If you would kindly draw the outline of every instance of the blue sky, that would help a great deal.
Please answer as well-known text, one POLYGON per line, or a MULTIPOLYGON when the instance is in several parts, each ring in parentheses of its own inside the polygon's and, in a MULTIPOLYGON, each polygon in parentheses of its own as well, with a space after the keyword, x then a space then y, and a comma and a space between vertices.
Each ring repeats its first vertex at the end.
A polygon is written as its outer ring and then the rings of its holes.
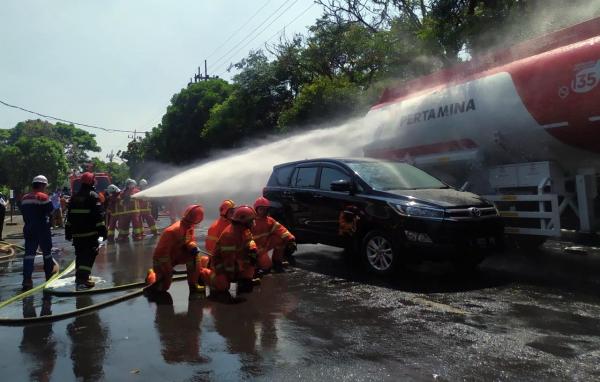
MULTIPOLYGON (((83 0, 1 0, 0 8, 0 100, 45 114, 83 123, 124 130, 149 130, 159 122, 172 96, 184 87, 207 57, 209 74, 218 74, 227 79, 231 76, 224 70, 228 63, 238 61, 252 49, 257 49, 284 27, 286 35, 304 32, 321 14, 321 8, 310 0, 105 0, 101 1, 83 0), (225 42, 238 29, 237 34, 225 42)), ((110 133, 84 128, 97 135, 97 141, 103 149, 101 159, 112 150, 124 149, 129 139, 127 133, 110 133)), ((16 123, 36 116, 0 105, 0 128, 12 128, 16 123)))

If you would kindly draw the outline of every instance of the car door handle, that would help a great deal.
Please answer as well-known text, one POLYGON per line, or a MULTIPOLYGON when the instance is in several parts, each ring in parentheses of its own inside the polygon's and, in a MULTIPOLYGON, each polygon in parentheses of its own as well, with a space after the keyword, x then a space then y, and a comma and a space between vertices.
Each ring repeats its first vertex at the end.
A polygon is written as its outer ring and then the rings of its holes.
POLYGON ((318 199, 322 199, 324 196, 320 194, 312 194, 313 198, 318 199))
POLYGON ((283 193, 282 193, 284 197, 292 197, 293 195, 294 194, 290 191, 283 191, 283 193))

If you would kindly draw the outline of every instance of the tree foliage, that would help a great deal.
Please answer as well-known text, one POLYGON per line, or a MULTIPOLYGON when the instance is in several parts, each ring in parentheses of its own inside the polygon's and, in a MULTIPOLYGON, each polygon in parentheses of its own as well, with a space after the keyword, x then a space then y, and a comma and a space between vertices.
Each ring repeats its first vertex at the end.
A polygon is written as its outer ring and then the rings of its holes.
POLYGON ((80 170, 89 160, 88 151, 100 151, 100 147, 96 143, 94 135, 73 126, 61 123, 53 124, 49 122, 40 120, 28 120, 17 124, 13 129, 6 129, 0 130, 0 184, 5 184, 18 191, 22 191, 30 184, 33 177, 42 173, 48 178, 51 187, 60 187, 66 180, 67 175, 70 169, 80 170))

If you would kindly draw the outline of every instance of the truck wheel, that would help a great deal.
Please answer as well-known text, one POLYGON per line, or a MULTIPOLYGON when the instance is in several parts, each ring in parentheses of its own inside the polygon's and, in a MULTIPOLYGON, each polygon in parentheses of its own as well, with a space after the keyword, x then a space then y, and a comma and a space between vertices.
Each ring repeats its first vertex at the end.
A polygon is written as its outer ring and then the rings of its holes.
POLYGON ((362 257, 370 272, 383 275, 392 273, 397 267, 399 261, 397 249, 389 235, 380 231, 371 231, 364 237, 362 245, 362 257))

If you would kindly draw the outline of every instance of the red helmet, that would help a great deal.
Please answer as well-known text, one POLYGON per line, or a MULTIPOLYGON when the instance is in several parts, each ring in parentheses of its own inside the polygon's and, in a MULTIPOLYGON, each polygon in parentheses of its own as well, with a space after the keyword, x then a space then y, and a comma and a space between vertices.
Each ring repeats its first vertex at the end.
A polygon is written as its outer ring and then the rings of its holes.
POLYGON ((258 207, 267 207, 267 209, 270 205, 270 204, 269 200, 264 197, 260 196, 262 197, 257 198, 255 202, 254 203, 254 207, 255 211, 258 207))
POLYGON ((236 208, 231 219, 232 221, 237 222, 243 224, 248 224, 256 218, 256 214, 255 210, 251 207, 246 205, 243 205, 237 208, 236 208))
POLYGON ((220 215, 222 216, 226 216, 227 213, 230 209, 235 208, 235 204, 233 200, 227 199, 222 202, 219 208, 220 215))
POLYGON ((86 172, 81 175, 81 183, 83 184, 92 185, 90 186, 94 185, 95 179, 95 177, 93 173, 91 172, 86 172))
POLYGON ((204 210, 202 206, 194 204, 187 207, 183 214, 182 222, 189 224, 198 224, 203 220, 204 216, 204 210))

